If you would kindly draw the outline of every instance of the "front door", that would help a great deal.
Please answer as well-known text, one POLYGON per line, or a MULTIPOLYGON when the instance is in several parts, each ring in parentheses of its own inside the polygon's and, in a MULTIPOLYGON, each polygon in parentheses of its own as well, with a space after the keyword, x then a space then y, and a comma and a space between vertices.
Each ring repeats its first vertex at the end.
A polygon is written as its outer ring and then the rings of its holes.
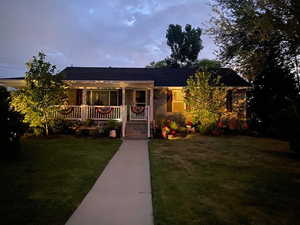
POLYGON ((133 95, 133 104, 134 105, 130 106, 130 115, 129 119, 132 120, 146 120, 147 118, 147 110, 148 110, 146 106, 147 100, 147 94, 146 90, 140 89, 142 90, 134 90, 133 95))
POLYGON ((139 106, 146 106, 146 90, 134 90, 133 98, 134 105, 139 106))

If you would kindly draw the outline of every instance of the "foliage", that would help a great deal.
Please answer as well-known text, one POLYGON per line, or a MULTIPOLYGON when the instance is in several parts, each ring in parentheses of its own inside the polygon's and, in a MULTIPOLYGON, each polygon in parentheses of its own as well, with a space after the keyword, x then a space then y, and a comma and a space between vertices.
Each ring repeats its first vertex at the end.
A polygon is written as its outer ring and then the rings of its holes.
POLYGON ((51 120, 50 127, 51 127, 51 131, 55 134, 70 134, 74 133, 74 128, 80 126, 77 123, 79 122, 72 121, 61 119, 57 119, 52 121, 51 120))
POLYGON ((107 124, 108 129, 113 130, 118 128, 119 127, 119 123, 115 120, 109 120, 107 124))
POLYGON ((195 62, 193 67, 195 67, 199 69, 201 70, 199 71, 211 71, 216 70, 220 68, 221 68, 221 64, 220 61, 208 59, 200 59, 202 60, 198 60, 195 62))
POLYGON ((145 66, 147 67, 145 68, 165 68, 169 67, 169 61, 166 59, 164 59, 156 62, 154 61, 150 62, 150 64, 145 66))
POLYGON ((188 106, 193 117, 194 122, 201 124, 202 129, 208 128, 211 124, 216 123, 219 119, 221 115, 225 110, 224 100, 226 97, 226 91, 223 86, 219 81, 219 78, 212 77, 209 73, 205 72, 197 72, 195 75, 190 77, 187 81, 187 85, 184 90, 185 92, 185 101, 188 106))
MULTIPOLYGON (((278 117, 280 113, 281 122, 283 118, 288 116, 286 113, 289 106, 294 103, 295 100, 299 94, 296 85, 293 75, 290 71, 277 63, 273 60, 276 56, 276 48, 268 53, 267 63, 259 74, 255 78, 253 84, 254 88, 252 89, 251 96, 249 103, 250 109, 252 113, 252 119, 260 121, 260 123, 263 132, 267 134, 272 136, 283 137, 285 132, 282 132, 282 127, 279 122, 277 117, 278 117), (282 135, 278 135, 280 131, 282 135)), ((294 122, 290 121, 292 124, 294 122)))
POLYGON ((172 64, 176 67, 183 67, 192 64, 197 58, 200 51, 203 47, 201 37, 202 30, 199 28, 194 28, 189 24, 187 24, 183 31, 181 26, 177 24, 170 24, 167 30, 166 36, 168 45, 171 49, 171 53, 170 58, 172 64))
POLYGON ((212 25, 210 33, 215 36, 215 41, 221 48, 220 57, 224 62, 232 63, 249 78, 252 79, 264 68, 268 59, 268 52, 266 52, 266 47, 270 46, 277 49, 278 54, 283 61, 286 67, 290 67, 290 70, 298 69, 300 48, 300 19, 299 15, 300 9, 300 2, 295 0, 251 0, 247 1, 233 0, 214 0, 215 4, 213 7, 215 14, 211 21, 212 25))
POLYGON ((93 124, 93 120, 91 119, 86 119, 88 120, 84 121, 84 125, 87 126, 92 126, 93 124))
POLYGON ((197 58, 199 53, 201 49, 203 49, 201 37, 202 31, 200 28, 193 28, 190 24, 186 24, 184 31, 180 25, 176 24, 170 24, 167 30, 166 34, 167 44, 171 50, 171 55, 164 59, 157 62, 154 61, 145 67, 150 68, 164 68, 168 67, 169 68, 190 67, 197 62, 197 58))
POLYGON ((56 66, 52 65, 48 62, 45 61, 46 56, 43 52, 39 52, 37 58, 35 55, 32 60, 26 64, 28 69, 25 75, 26 87, 16 91, 12 95, 12 99, 11 104, 14 109, 24 115, 24 122, 29 124, 30 127, 37 127, 42 128, 45 132, 48 136, 50 121, 54 119, 52 114, 54 110, 57 110, 57 105, 61 105, 61 103, 66 99, 65 90, 64 92, 65 87, 61 75, 55 74, 56 66))
POLYGON ((12 111, 9 105, 10 104, 9 93, 6 89, 5 87, 0 86, 0 125, 1 123, 0 130, 0 142, 2 146, 1 148, 4 154, 7 155, 12 155, 18 151, 19 149, 19 139, 20 135, 24 132, 24 126, 21 121, 21 117, 19 113, 12 111))
POLYGON ((300 39, 300 19, 299 15, 300 5, 300 1, 290 0, 281 1, 277 0, 251 0, 247 1, 233 0, 215 0, 216 5, 214 7, 216 15, 212 20, 213 26, 210 30, 221 49, 220 58, 223 62, 232 64, 250 80, 253 82, 253 90, 250 98, 249 105, 252 116, 252 120, 251 124, 259 125, 259 130, 266 135, 270 135, 276 137, 288 137, 287 126, 293 127, 297 121, 287 120, 289 116, 289 106, 294 104, 299 95, 299 69, 300 39))
POLYGON ((175 131, 179 130, 178 129, 178 126, 176 122, 175 121, 171 121, 169 125, 171 127, 169 128, 175 131))

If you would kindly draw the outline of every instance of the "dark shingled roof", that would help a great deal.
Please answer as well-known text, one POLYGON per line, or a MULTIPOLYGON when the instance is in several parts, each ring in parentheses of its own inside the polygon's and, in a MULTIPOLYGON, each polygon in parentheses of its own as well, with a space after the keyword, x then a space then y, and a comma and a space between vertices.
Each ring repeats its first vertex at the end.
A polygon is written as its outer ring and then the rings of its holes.
MULTIPOLYGON (((188 69, 184 68, 180 69, 170 68, 122 68, 100 67, 67 67, 62 71, 65 80, 97 80, 126 81, 154 81, 154 86, 186 86, 186 81, 189 76, 194 74, 197 71, 194 69, 188 69)), ((226 68, 222 68, 212 73, 221 76, 221 82, 226 86, 246 87, 250 85, 234 71, 226 68)))

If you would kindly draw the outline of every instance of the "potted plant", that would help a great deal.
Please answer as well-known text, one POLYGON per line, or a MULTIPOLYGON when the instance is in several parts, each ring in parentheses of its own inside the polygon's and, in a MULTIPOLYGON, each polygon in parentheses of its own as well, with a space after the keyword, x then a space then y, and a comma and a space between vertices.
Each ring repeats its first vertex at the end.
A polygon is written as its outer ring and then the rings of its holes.
POLYGON ((109 137, 114 138, 118 137, 117 136, 117 128, 118 126, 116 121, 114 120, 110 120, 108 121, 109 137))

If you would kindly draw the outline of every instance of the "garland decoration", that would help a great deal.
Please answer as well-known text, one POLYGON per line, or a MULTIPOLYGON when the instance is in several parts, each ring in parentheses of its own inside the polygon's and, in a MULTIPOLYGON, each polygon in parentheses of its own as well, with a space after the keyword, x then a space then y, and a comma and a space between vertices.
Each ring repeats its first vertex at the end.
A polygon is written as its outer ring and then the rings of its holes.
POLYGON ((97 107, 95 108, 96 112, 97 112, 101 114, 107 114, 111 113, 113 108, 111 107, 97 107))
POLYGON ((144 112, 145 108, 144 106, 131 106, 131 110, 133 113, 140 114, 144 112))

